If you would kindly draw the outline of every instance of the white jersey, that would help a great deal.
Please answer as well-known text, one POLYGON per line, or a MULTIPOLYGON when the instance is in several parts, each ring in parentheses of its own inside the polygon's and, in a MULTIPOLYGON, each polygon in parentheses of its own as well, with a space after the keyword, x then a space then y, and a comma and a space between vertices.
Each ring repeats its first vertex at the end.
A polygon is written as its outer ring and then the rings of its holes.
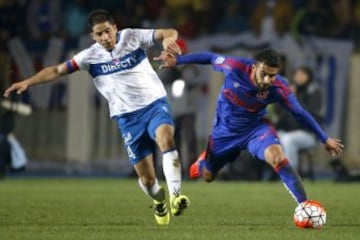
POLYGON ((78 69, 88 71, 93 78, 94 83, 99 92, 107 99, 110 111, 110 116, 112 117, 126 113, 132 112, 145 107, 156 100, 166 96, 166 91, 161 81, 152 67, 145 52, 147 48, 153 46, 155 42, 154 37, 155 30, 151 29, 124 29, 118 32, 116 45, 112 51, 108 51, 97 43, 75 55, 69 64, 76 70, 78 69))

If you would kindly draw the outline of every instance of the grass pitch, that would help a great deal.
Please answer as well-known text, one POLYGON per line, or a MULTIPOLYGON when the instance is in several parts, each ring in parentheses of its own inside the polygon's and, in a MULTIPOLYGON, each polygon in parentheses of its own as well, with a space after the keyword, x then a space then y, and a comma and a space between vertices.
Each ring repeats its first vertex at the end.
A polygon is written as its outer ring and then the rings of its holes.
POLYGON ((10 179, 0 182, 0 240, 33 239, 70 239, 75 240, 124 239, 128 240, 157 239, 205 240, 234 239, 292 239, 339 239, 343 240, 360 238, 360 197, 359 184, 338 184, 320 181, 313 183, 305 182, 306 189, 310 198, 319 200, 325 207, 328 216, 326 225, 320 230, 303 230, 295 227, 292 220, 295 203, 280 182, 271 183, 263 182, 252 183, 246 182, 216 182, 209 184, 200 181, 183 183, 183 192, 187 194, 191 201, 191 205, 184 216, 172 217, 170 225, 163 227, 157 226, 154 220, 150 200, 139 190, 136 179, 92 178, 35 179, 29 178, 10 179))

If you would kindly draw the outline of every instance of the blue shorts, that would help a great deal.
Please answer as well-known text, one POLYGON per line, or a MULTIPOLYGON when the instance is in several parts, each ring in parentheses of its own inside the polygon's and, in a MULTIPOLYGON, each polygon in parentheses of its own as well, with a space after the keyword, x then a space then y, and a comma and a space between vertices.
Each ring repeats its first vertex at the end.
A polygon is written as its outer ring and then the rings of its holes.
POLYGON ((238 132, 229 131, 228 133, 224 132, 224 126, 220 126, 214 127, 212 134, 209 138, 206 157, 207 161, 207 167, 211 172, 216 173, 227 163, 235 160, 239 155, 242 150, 247 150, 253 157, 264 161, 265 159, 264 152, 267 147, 273 144, 281 144, 274 128, 269 121, 265 119, 255 127, 250 129, 244 129, 238 132))
POLYGON ((154 153, 155 149, 156 149, 155 136, 156 129, 163 124, 175 125, 173 119, 171 115, 171 109, 165 97, 153 102, 148 106, 137 111, 121 115, 116 118, 117 123, 122 135, 123 139, 129 158, 130 162, 134 165, 144 158, 150 154, 154 153))

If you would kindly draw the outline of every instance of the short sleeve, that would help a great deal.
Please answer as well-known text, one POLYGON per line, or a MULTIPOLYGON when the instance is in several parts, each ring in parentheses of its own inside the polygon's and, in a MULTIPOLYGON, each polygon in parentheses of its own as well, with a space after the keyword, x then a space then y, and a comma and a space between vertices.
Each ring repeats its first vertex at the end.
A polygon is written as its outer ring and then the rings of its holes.
POLYGON ((89 50, 87 49, 84 50, 80 52, 75 55, 74 56, 71 61, 75 61, 73 62, 78 66, 79 70, 87 70, 89 69, 89 65, 87 60, 88 58, 88 54, 89 50))
POLYGON ((140 44, 141 48, 146 49, 154 45, 155 43, 155 30, 153 29, 130 29, 134 35, 138 40, 140 44))

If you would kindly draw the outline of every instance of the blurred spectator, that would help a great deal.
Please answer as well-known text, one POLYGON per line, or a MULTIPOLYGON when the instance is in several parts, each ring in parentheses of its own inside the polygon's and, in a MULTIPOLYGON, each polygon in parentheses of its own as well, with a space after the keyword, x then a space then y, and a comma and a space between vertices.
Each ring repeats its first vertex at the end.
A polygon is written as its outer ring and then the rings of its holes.
POLYGON ((129 26, 127 27, 136 28, 140 28, 138 27, 145 28, 149 28, 150 26, 150 21, 149 16, 144 4, 139 2, 134 5, 133 12, 130 18, 129 26))
POLYGON ((236 33, 244 32, 245 31, 249 28, 247 20, 243 14, 241 3, 240 3, 236 1, 232 1, 228 4, 225 4, 225 9, 224 16, 217 26, 217 32, 236 33))
POLYGON ((197 36, 207 35, 215 32, 217 23, 218 23, 221 18, 220 18, 217 6, 219 1, 215 1, 205 0, 206 1, 198 0, 193 0, 192 7, 194 11, 196 17, 197 31, 197 36))
POLYGON ((20 35, 24 33, 24 22, 25 22, 23 17, 25 8, 24 9, 24 4, 20 4, 20 2, 18 1, 12 0, 14 1, 0 1, 0 43, 2 43, 0 48, 2 48, 6 46, 6 44, 7 40, 16 35, 20 35))
POLYGON ((149 17, 150 21, 152 21, 152 22, 156 20, 160 17, 161 13, 162 10, 163 12, 163 8, 165 4, 165 0, 145 0, 144 2, 148 17, 149 17))
POLYGON ((133 2, 131 3, 134 4, 138 2, 143 2, 143 0, 107 0, 103 1, 95 0, 86 0, 87 5, 89 9, 89 11, 93 11, 93 10, 101 8, 107 10, 114 10, 118 8, 122 8, 127 5, 128 5, 129 2, 133 2))
POLYGON ((251 20, 251 24, 255 35, 266 41, 271 42, 282 36, 290 30, 290 26, 291 20, 293 16, 293 9, 290 0, 261 0, 256 7, 251 20))
MULTIPOLYGON (((150 27, 150 22, 151 22, 149 17, 150 13, 147 10, 146 5, 143 0, 124 0, 123 2, 122 0, 120 6, 116 7, 108 8, 104 7, 104 9, 108 10, 113 9, 116 11, 114 15, 115 21, 118 28, 118 29, 127 28, 139 28, 146 27, 144 28, 150 27)), ((115 3, 119 4, 119 1, 113 3, 115 4, 115 3)))
POLYGON ((166 0, 166 4, 172 9, 180 9, 186 7, 186 6, 190 6, 192 2, 192 0, 166 0))
POLYGON ((193 0, 191 1, 193 9, 197 12, 207 11, 207 10, 211 9, 212 5, 215 1, 209 0, 193 0))
POLYGON ((61 19, 62 12, 61 5, 59 0, 53 0, 49 1, 45 0, 31 0, 27 8, 26 14, 27 22, 26 20, 28 30, 29 32, 29 36, 35 39, 47 39, 48 37, 56 35, 60 30, 62 18, 61 19))
POLYGON ((177 28, 180 35, 186 38, 191 39, 196 37, 198 33, 197 20, 196 14, 191 6, 187 6, 180 11, 177 20, 178 20, 177 24, 177 28))
MULTIPOLYGON (((317 144, 316 137, 308 130, 304 129, 302 125, 299 123, 285 111, 278 109, 277 111, 278 117, 278 121, 276 125, 276 128, 285 153, 295 170, 298 168, 298 154, 299 150, 302 150, 314 148, 317 144)), ((290 86, 299 101, 304 107, 315 119, 319 123, 323 122, 322 111, 322 93, 320 87, 315 83, 311 69, 304 67, 298 67, 293 74, 293 81, 290 86)))
POLYGON ((354 40, 358 32, 360 30, 356 28, 354 20, 354 13, 352 10, 352 5, 351 0, 330 0, 331 21, 331 28, 329 28, 329 37, 336 38, 354 40))
POLYGON ((71 38, 78 38, 86 32, 87 32, 87 25, 86 18, 87 20, 86 0, 74 0, 68 3, 66 5, 63 18, 64 20, 64 30, 66 31, 66 35, 67 35, 71 38))
POLYGON ((294 8, 296 11, 303 7, 306 3, 307 0, 292 0, 292 4, 294 8))
POLYGON ((153 23, 154 28, 164 28, 173 27, 176 25, 171 17, 170 12, 171 11, 169 7, 167 5, 163 5, 160 10, 157 18, 153 23))
MULTIPOLYGON (((122 4, 121 8, 115 8, 114 11, 114 19, 118 28, 121 29, 125 28, 130 26, 130 19, 133 13, 134 5, 135 4, 134 1, 130 0, 124 0, 123 2, 122 0, 122 4)), ((98 7, 93 7, 96 8, 98 7)))
POLYGON ((310 36, 325 36, 328 29, 330 19, 330 15, 327 9, 325 4, 323 4, 322 0, 307 0, 306 5, 298 11, 292 21, 292 25, 291 29, 292 33, 296 40, 301 40, 301 35, 310 36))

